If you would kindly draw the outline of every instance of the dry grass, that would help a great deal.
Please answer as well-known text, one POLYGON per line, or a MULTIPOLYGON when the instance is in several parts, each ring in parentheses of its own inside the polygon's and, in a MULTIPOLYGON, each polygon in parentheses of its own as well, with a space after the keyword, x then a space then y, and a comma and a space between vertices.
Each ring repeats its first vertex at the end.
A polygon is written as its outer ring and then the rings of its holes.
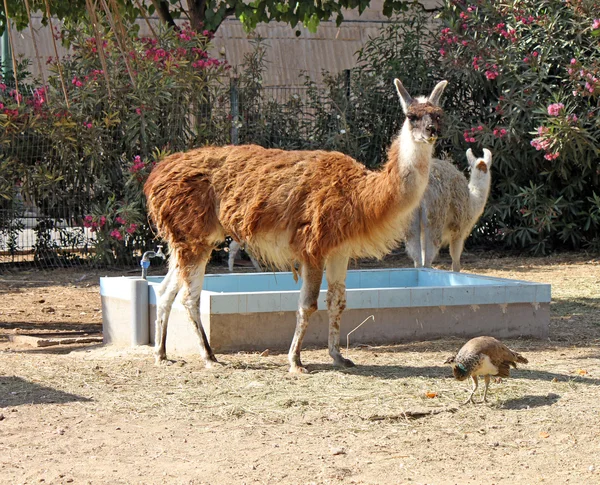
MULTIPOLYGON (((358 367, 344 371, 333 369, 325 349, 306 349, 302 357, 311 373, 305 376, 288 375, 286 354, 272 353, 265 357, 252 353, 219 355, 225 366, 208 372, 196 356, 166 366, 154 367, 150 349, 119 350, 96 346, 60 349, 16 349, 0 342, 0 412, 5 418, 0 427, 0 474, 7 483, 61 483, 71 479, 76 483, 283 483, 316 484, 477 483, 591 483, 598 480, 600 437, 598 402, 600 398, 600 321, 599 302, 600 265, 586 257, 503 260, 478 260, 467 256, 465 266, 472 272, 553 283, 553 297, 550 341, 514 340, 505 343, 528 357, 530 363, 512 372, 512 377, 490 385, 489 405, 458 406, 468 396, 469 383, 455 381, 442 362, 464 342, 454 339, 349 349, 358 367)), ((64 294, 68 285, 57 285, 64 294)), ((74 287, 72 295, 85 289, 74 287)))

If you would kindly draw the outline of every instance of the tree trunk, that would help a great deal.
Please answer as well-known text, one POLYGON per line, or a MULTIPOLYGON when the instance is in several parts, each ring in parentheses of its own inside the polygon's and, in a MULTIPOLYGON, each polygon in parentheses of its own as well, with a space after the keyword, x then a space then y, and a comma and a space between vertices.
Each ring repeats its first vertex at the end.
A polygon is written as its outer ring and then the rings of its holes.
POLYGON ((152 0, 152 4, 153 4, 156 10, 157 14, 162 21, 171 26, 178 31, 178 28, 170 12, 168 2, 165 0, 152 0))
POLYGON ((191 27, 195 32, 201 32, 204 28, 204 23, 206 7, 206 0, 187 0, 191 27))

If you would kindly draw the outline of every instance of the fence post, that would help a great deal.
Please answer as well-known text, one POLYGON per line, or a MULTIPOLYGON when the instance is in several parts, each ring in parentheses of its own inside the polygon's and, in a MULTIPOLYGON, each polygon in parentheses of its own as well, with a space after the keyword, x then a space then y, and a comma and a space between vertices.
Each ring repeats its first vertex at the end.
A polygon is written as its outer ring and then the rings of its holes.
POLYGON ((351 101, 350 100, 351 92, 351 70, 349 69, 345 69, 344 72, 344 79, 346 98, 347 102, 351 101))
POLYGON ((0 39, 0 58, 2 70, 2 75, 5 81, 11 80, 13 75, 12 70, 12 56, 11 47, 8 36, 8 30, 6 25, 4 25, 4 31, 0 39))
POLYGON ((239 102, 238 79, 236 78, 231 78, 230 85, 230 105, 232 122, 231 127, 231 144, 236 145, 239 143, 238 123, 239 121, 239 102))

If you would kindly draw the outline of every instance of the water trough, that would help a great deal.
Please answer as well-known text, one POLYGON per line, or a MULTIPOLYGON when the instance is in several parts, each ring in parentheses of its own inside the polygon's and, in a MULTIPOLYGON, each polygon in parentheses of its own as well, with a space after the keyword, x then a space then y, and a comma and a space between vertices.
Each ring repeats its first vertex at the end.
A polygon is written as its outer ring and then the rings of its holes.
MULTIPOLYGON (((349 271, 347 279, 347 307, 341 322, 341 341, 346 343, 346 335, 371 314, 375 320, 367 322, 351 335, 351 343, 369 343, 380 344, 454 336, 469 337, 486 334, 501 338, 529 337, 547 338, 550 315, 551 286, 545 284, 429 269, 379 269, 349 271)), ((300 285, 294 281, 291 273, 253 273, 249 274, 214 274, 206 275, 200 308, 206 333, 215 352, 242 351, 261 351, 265 349, 287 349, 293 336, 300 285)), ((104 343, 122 346, 153 344, 156 309, 156 289, 163 278, 104 277, 99 280, 102 303, 104 343)), ((171 314, 167 340, 167 351, 178 356, 198 352, 198 345, 193 328, 182 305, 177 298, 171 314)), ((319 298, 319 311, 313 315, 303 345, 327 346, 326 282, 324 280, 319 298)))

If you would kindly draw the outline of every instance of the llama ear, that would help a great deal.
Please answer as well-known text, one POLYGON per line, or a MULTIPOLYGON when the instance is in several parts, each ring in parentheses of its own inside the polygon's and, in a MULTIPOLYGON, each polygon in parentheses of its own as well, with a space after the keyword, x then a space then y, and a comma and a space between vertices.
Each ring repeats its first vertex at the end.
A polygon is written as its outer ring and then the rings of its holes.
POLYGON ((466 153, 467 159, 470 166, 473 167, 477 161, 477 157, 475 157, 471 149, 469 148, 466 153))
POLYGON ((444 361, 444 364, 451 364, 455 362, 455 356, 452 356, 448 358, 444 361))
POLYGON ((398 93, 404 113, 406 114, 409 106, 413 103, 413 99, 403 86, 400 80, 396 78, 394 80, 394 84, 398 93))
POLYGON ((491 166, 492 162, 492 154, 490 150, 486 148, 484 148, 483 151, 484 155, 483 157, 484 161, 488 167, 488 168, 491 166))
POLYGON ((428 99, 429 102, 438 107, 440 103, 440 99, 443 92, 448 83, 445 79, 437 84, 430 95, 428 99))

